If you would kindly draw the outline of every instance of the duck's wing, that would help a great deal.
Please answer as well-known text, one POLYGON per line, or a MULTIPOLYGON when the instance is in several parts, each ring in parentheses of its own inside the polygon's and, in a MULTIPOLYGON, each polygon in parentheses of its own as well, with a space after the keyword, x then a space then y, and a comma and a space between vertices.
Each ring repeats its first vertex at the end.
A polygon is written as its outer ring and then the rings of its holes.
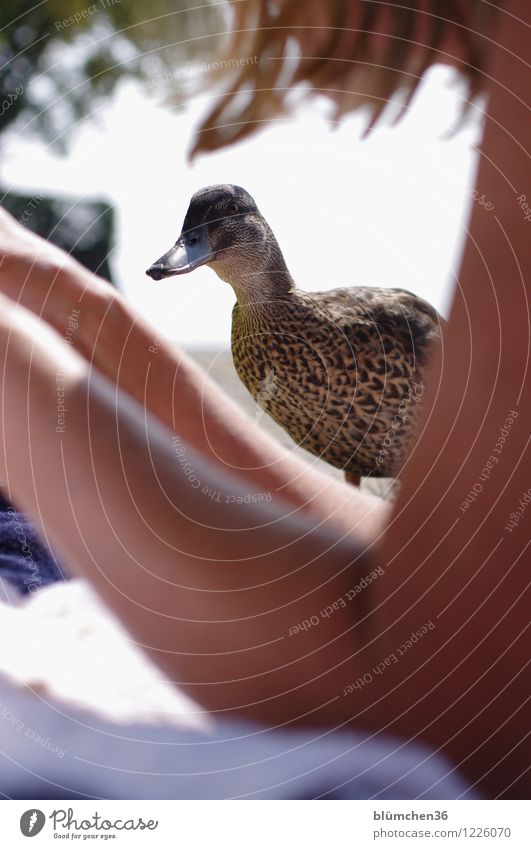
POLYGON ((404 353, 414 354, 417 359, 422 357, 430 342, 439 336, 441 328, 445 322, 432 305, 423 299, 406 290, 365 287, 336 288, 327 292, 308 293, 313 302, 348 338, 352 333, 357 334, 361 331, 365 331, 366 343, 372 338, 381 350, 382 341, 390 338, 399 344, 404 353))

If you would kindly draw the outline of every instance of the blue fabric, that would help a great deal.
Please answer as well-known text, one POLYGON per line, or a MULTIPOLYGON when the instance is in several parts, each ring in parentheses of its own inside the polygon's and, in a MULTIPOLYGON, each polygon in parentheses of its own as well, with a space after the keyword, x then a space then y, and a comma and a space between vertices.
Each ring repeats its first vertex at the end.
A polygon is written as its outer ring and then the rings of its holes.
POLYGON ((48 584, 65 579, 65 575, 53 554, 41 541, 28 518, 20 512, 0 495, 0 580, 6 580, 16 587, 18 591, 24 594, 35 591, 48 584))
POLYGON ((0 680, 0 794, 21 799, 73 798, 132 799, 410 799, 477 799, 477 794, 449 761, 424 745, 371 732, 309 728, 269 728, 245 721, 220 720, 208 734, 154 725, 116 724, 42 697, 37 697, 0 680))

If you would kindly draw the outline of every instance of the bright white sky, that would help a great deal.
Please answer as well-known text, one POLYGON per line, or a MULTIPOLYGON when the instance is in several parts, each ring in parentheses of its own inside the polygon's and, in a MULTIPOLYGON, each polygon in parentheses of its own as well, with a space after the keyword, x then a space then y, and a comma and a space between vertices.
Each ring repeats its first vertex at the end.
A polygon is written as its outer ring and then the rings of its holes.
POLYGON ((308 109, 293 120, 278 122, 252 140, 187 165, 188 141, 207 100, 195 99, 184 111, 174 110, 131 83, 120 86, 112 103, 99 112, 98 125, 87 121, 78 132, 66 159, 53 155, 34 140, 12 137, 3 153, 2 183, 13 188, 108 199, 117 210, 117 246, 112 263, 118 285, 141 312, 165 335, 188 347, 225 347, 229 341, 233 291, 209 269, 201 268, 192 274, 156 283, 145 275, 145 269, 176 241, 192 193, 207 184, 231 182, 244 186, 253 196, 274 231, 298 287, 315 291, 339 286, 368 285, 403 287, 418 293, 446 313, 461 254, 477 157, 478 124, 471 124, 452 138, 447 137, 460 109, 460 91, 450 70, 438 66, 432 70, 409 116, 395 128, 377 130, 367 141, 359 139, 364 124, 362 116, 345 121, 339 129, 331 129, 319 107, 308 109))

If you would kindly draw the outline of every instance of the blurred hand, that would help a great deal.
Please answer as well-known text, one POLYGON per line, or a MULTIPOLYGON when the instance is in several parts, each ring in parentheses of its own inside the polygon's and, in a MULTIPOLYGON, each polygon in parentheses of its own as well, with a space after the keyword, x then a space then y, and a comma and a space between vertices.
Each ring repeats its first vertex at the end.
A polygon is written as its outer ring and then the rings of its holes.
POLYGON ((71 311, 82 303, 85 322, 90 321, 91 305, 95 299, 109 296, 113 291, 111 286, 85 269, 75 260, 59 248, 22 226, 8 213, 0 207, 0 292, 31 311, 62 333, 71 311))
POLYGON ((23 303, 33 309, 42 301, 54 278, 61 269, 72 262, 67 254, 21 225, 8 213, 0 207, 0 291, 15 300, 23 303))

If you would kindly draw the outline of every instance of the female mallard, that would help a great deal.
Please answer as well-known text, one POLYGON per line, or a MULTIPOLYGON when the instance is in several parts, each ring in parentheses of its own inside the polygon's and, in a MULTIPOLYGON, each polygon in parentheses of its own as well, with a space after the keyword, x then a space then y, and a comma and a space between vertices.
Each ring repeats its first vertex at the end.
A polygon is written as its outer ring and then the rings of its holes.
POLYGON ((179 239, 171 249, 148 269, 147 274, 156 280, 173 275, 187 273, 205 263, 233 287, 237 298, 232 320, 232 354, 237 373, 255 400, 298 444, 346 472, 349 479, 358 481, 361 474, 382 477, 396 476, 408 455, 424 389, 423 372, 430 343, 438 336, 440 319, 435 309, 425 301, 404 290, 362 287, 340 288, 314 294, 296 289, 275 237, 247 191, 235 185, 217 185, 199 190, 192 198, 179 239))

